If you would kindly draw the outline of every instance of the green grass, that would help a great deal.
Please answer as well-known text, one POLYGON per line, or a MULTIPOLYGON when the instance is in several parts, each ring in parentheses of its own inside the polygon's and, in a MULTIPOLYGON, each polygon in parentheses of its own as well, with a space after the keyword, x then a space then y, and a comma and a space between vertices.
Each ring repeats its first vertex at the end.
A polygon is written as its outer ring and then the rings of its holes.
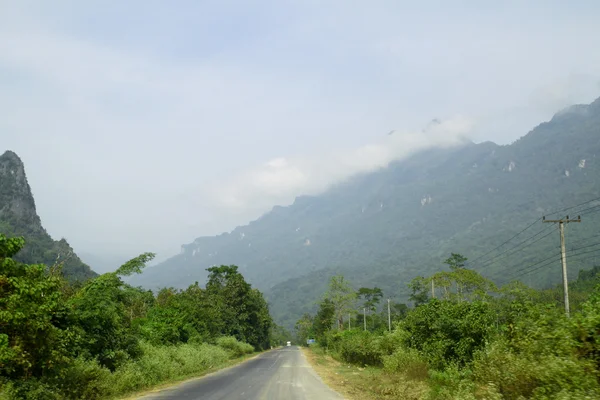
POLYGON ((316 346, 305 350, 305 354, 309 362, 327 385, 348 399, 361 400, 392 399, 413 400, 426 399, 429 392, 427 378, 419 374, 411 376, 395 372, 389 372, 379 367, 360 367, 339 361, 320 347, 316 346))
POLYGON ((18 384, 7 384, 0 388, 0 400, 76 400, 81 399, 92 400, 134 398, 140 396, 140 393, 163 388, 188 379, 198 377, 238 363, 252 356, 254 349, 245 343, 241 343, 232 338, 225 338, 217 341, 218 345, 189 343, 169 346, 156 346, 146 342, 142 342, 143 355, 137 360, 127 362, 111 372, 94 361, 79 359, 61 373, 60 377, 47 381, 30 379, 18 384))

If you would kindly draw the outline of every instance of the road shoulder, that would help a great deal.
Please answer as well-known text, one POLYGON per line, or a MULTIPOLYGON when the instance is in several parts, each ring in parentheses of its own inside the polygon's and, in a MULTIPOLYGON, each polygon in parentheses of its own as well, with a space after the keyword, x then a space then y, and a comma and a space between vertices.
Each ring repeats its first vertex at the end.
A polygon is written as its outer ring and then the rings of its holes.
POLYGON ((425 398, 428 391, 427 385, 423 382, 409 380, 399 374, 388 375, 380 368, 369 367, 363 368, 343 363, 336 360, 319 348, 302 348, 306 358, 315 371, 325 383, 333 390, 343 395, 345 399, 354 400, 373 400, 385 398, 390 399, 418 400, 425 398))
POLYGON ((226 362, 220 365, 193 375, 187 376, 180 379, 174 380, 157 385, 139 392, 131 393, 124 396, 117 397, 114 399, 123 400, 141 400, 148 396, 154 395, 160 392, 171 389, 176 386, 182 385, 200 380, 216 374, 222 373, 230 369, 261 356, 263 354, 275 349, 273 349, 261 352, 243 356, 226 362))

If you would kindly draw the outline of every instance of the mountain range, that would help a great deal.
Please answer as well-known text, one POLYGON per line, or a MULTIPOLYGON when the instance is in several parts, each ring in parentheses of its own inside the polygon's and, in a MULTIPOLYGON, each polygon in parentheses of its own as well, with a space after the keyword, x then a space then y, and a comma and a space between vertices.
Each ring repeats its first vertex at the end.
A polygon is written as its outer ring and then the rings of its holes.
MULTIPOLYGON (((341 272, 357 286, 379 286, 392 298, 405 302, 409 294, 407 284, 414 277, 443 269, 442 261, 455 251, 474 261, 469 266, 500 283, 516 277, 536 286, 545 286, 558 282, 561 277, 559 263, 522 275, 523 268, 539 262, 557 251, 559 238, 552 224, 532 223, 545 214, 584 202, 592 208, 600 203, 588 200, 600 197, 600 98, 589 105, 576 105, 561 111, 512 144, 501 146, 491 142, 462 144, 451 148, 431 148, 376 171, 355 176, 317 196, 300 196, 289 206, 277 206, 255 221, 214 237, 200 237, 182 246, 181 253, 146 271, 131 282, 151 288, 170 286, 183 287, 206 280, 206 268, 220 264, 236 264, 251 283, 266 293, 277 321, 290 326, 304 311, 312 311, 330 276, 341 272), (531 224, 526 233, 496 250, 497 246, 531 224), (510 249, 526 237, 531 240, 520 248, 510 249)), ((569 243, 575 246, 595 234, 595 215, 592 209, 584 222, 569 228, 569 243)), ((574 260, 568 265, 573 272, 587 265, 574 260)))
MULTIPOLYGON (((388 167, 355 176, 330 188, 318 196, 299 196, 290 206, 277 206, 256 220, 217 236, 198 238, 182 247, 180 253, 130 279, 130 283, 156 289, 163 287, 186 287, 194 282, 205 283, 209 266, 236 264, 250 283, 266 293, 273 315, 280 324, 290 327, 302 313, 314 310, 330 276, 340 272, 358 288, 362 286, 380 286, 388 297, 398 301, 407 301, 409 294, 407 283, 416 276, 431 274, 444 268, 443 261, 452 251, 469 257, 468 265, 500 284, 516 278, 538 288, 560 282, 559 236, 555 225, 541 222, 541 216, 559 217, 567 213, 582 214, 582 223, 569 225, 567 231, 568 263, 571 276, 583 268, 589 268, 595 263, 596 251, 600 205, 600 103, 599 99, 590 104, 573 106, 559 112, 550 120, 539 125, 514 143, 502 146, 489 142, 480 143, 464 142, 453 147, 429 149, 392 163, 388 167)), ((23 235, 27 246, 18 256, 21 262, 53 264, 64 261, 63 271, 70 280, 83 280, 97 275, 76 254, 65 239, 54 241, 41 224, 22 161, 14 152, 7 151, 0 158, 0 232, 9 235, 23 235)))

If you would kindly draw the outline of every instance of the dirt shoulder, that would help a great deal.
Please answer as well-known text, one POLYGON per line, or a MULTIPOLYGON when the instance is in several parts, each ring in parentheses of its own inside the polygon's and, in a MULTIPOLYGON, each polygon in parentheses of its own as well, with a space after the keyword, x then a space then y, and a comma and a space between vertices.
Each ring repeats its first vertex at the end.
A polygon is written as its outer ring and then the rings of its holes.
POLYGON ((429 389, 425 382, 407 379, 399 374, 388 375, 380 368, 367 367, 363 368, 343 363, 336 360, 319 348, 303 348, 304 355, 315 371, 328 386, 350 400, 402 399, 407 400, 420 400, 426 398, 429 389))

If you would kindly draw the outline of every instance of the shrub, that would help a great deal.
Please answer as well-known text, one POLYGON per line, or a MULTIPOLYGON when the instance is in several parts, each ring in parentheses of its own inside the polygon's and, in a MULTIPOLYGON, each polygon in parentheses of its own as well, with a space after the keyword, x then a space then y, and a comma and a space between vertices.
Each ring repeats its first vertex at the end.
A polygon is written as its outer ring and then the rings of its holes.
POLYGON ((122 394, 140 390, 158 384, 168 381, 187 377, 205 371, 223 364, 230 358, 230 354, 225 350, 216 346, 205 344, 196 345, 190 344, 184 344, 168 346, 154 346, 148 343, 142 343, 143 355, 140 359, 127 363, 115 371, 111 377, 114 394, 122 394))
POLYGON ((243 355, 252 353, 254 350, 253 346, 243 342, 239 342, 235 337, 228 336, 226 337, 221 337, 216 340, 217 346, 226 350, 230 353, 233 358, 241 357, 243 355))
POLYGON ((78 358, 67 368, 61 370, 58 376, 51 380, 53 386, 63 399, 80 399, 93 400, 103 398, 106 394, 110 392, 111 374, 107 368, 100 366, 96 360, 86 360, 78 358))
POLYGON ((473 377, 475 381, 487 387, 488 391, 495 391, 500 394, 506 399, 518 399, 523 398, 538 399, 559 398, 566 394, 593 396, 590 398, 600 398, 600 391, 598 391, 597 378, 591 361, 578 359, 574 356, 553 354, 550 350, 540 353, 535 349, 532 353, 529 348, 523 348, 519 353, 510 348, 505 341, 498 341, 480 353, 473 363, 473 377))
POLYGON ((383 363, 385 371, 392 373, 401 373, 411 379, 418 379, 425 380, 428 376, 428 368, 427 363, 417 350, 413 349, 408 349, 400 347, 396 349, 393 354, 383 357, 383 363))
POLYGON ((376 339, 377 346, 382 355, 391 355, 401 348, 405 348, 405 343, 407 343, 410 334, 406 331, 402 329, 396 329, 391 332, 385 332, 380 336, 376 339))
POLYGON ((349 330, 336 333, 330 337, 330 347, 337 355, 342 360, 351 364, 378 366, 382 365, 382 354, 379 348, 377 335, 371 333, 367 331, 355 330, 349 330))
POLYGON ((463 366, 471 361, 474 353, 485 345, 492 331, 495 316, 488 304, 480 301, 469 303, 465 302, 457 303, 433 299, 429 302, 414 309, 399 326, 408 333, 405 337, 405 346, 419 350, 432 368, 442 370, 447 366, 455 363, 463 366))

